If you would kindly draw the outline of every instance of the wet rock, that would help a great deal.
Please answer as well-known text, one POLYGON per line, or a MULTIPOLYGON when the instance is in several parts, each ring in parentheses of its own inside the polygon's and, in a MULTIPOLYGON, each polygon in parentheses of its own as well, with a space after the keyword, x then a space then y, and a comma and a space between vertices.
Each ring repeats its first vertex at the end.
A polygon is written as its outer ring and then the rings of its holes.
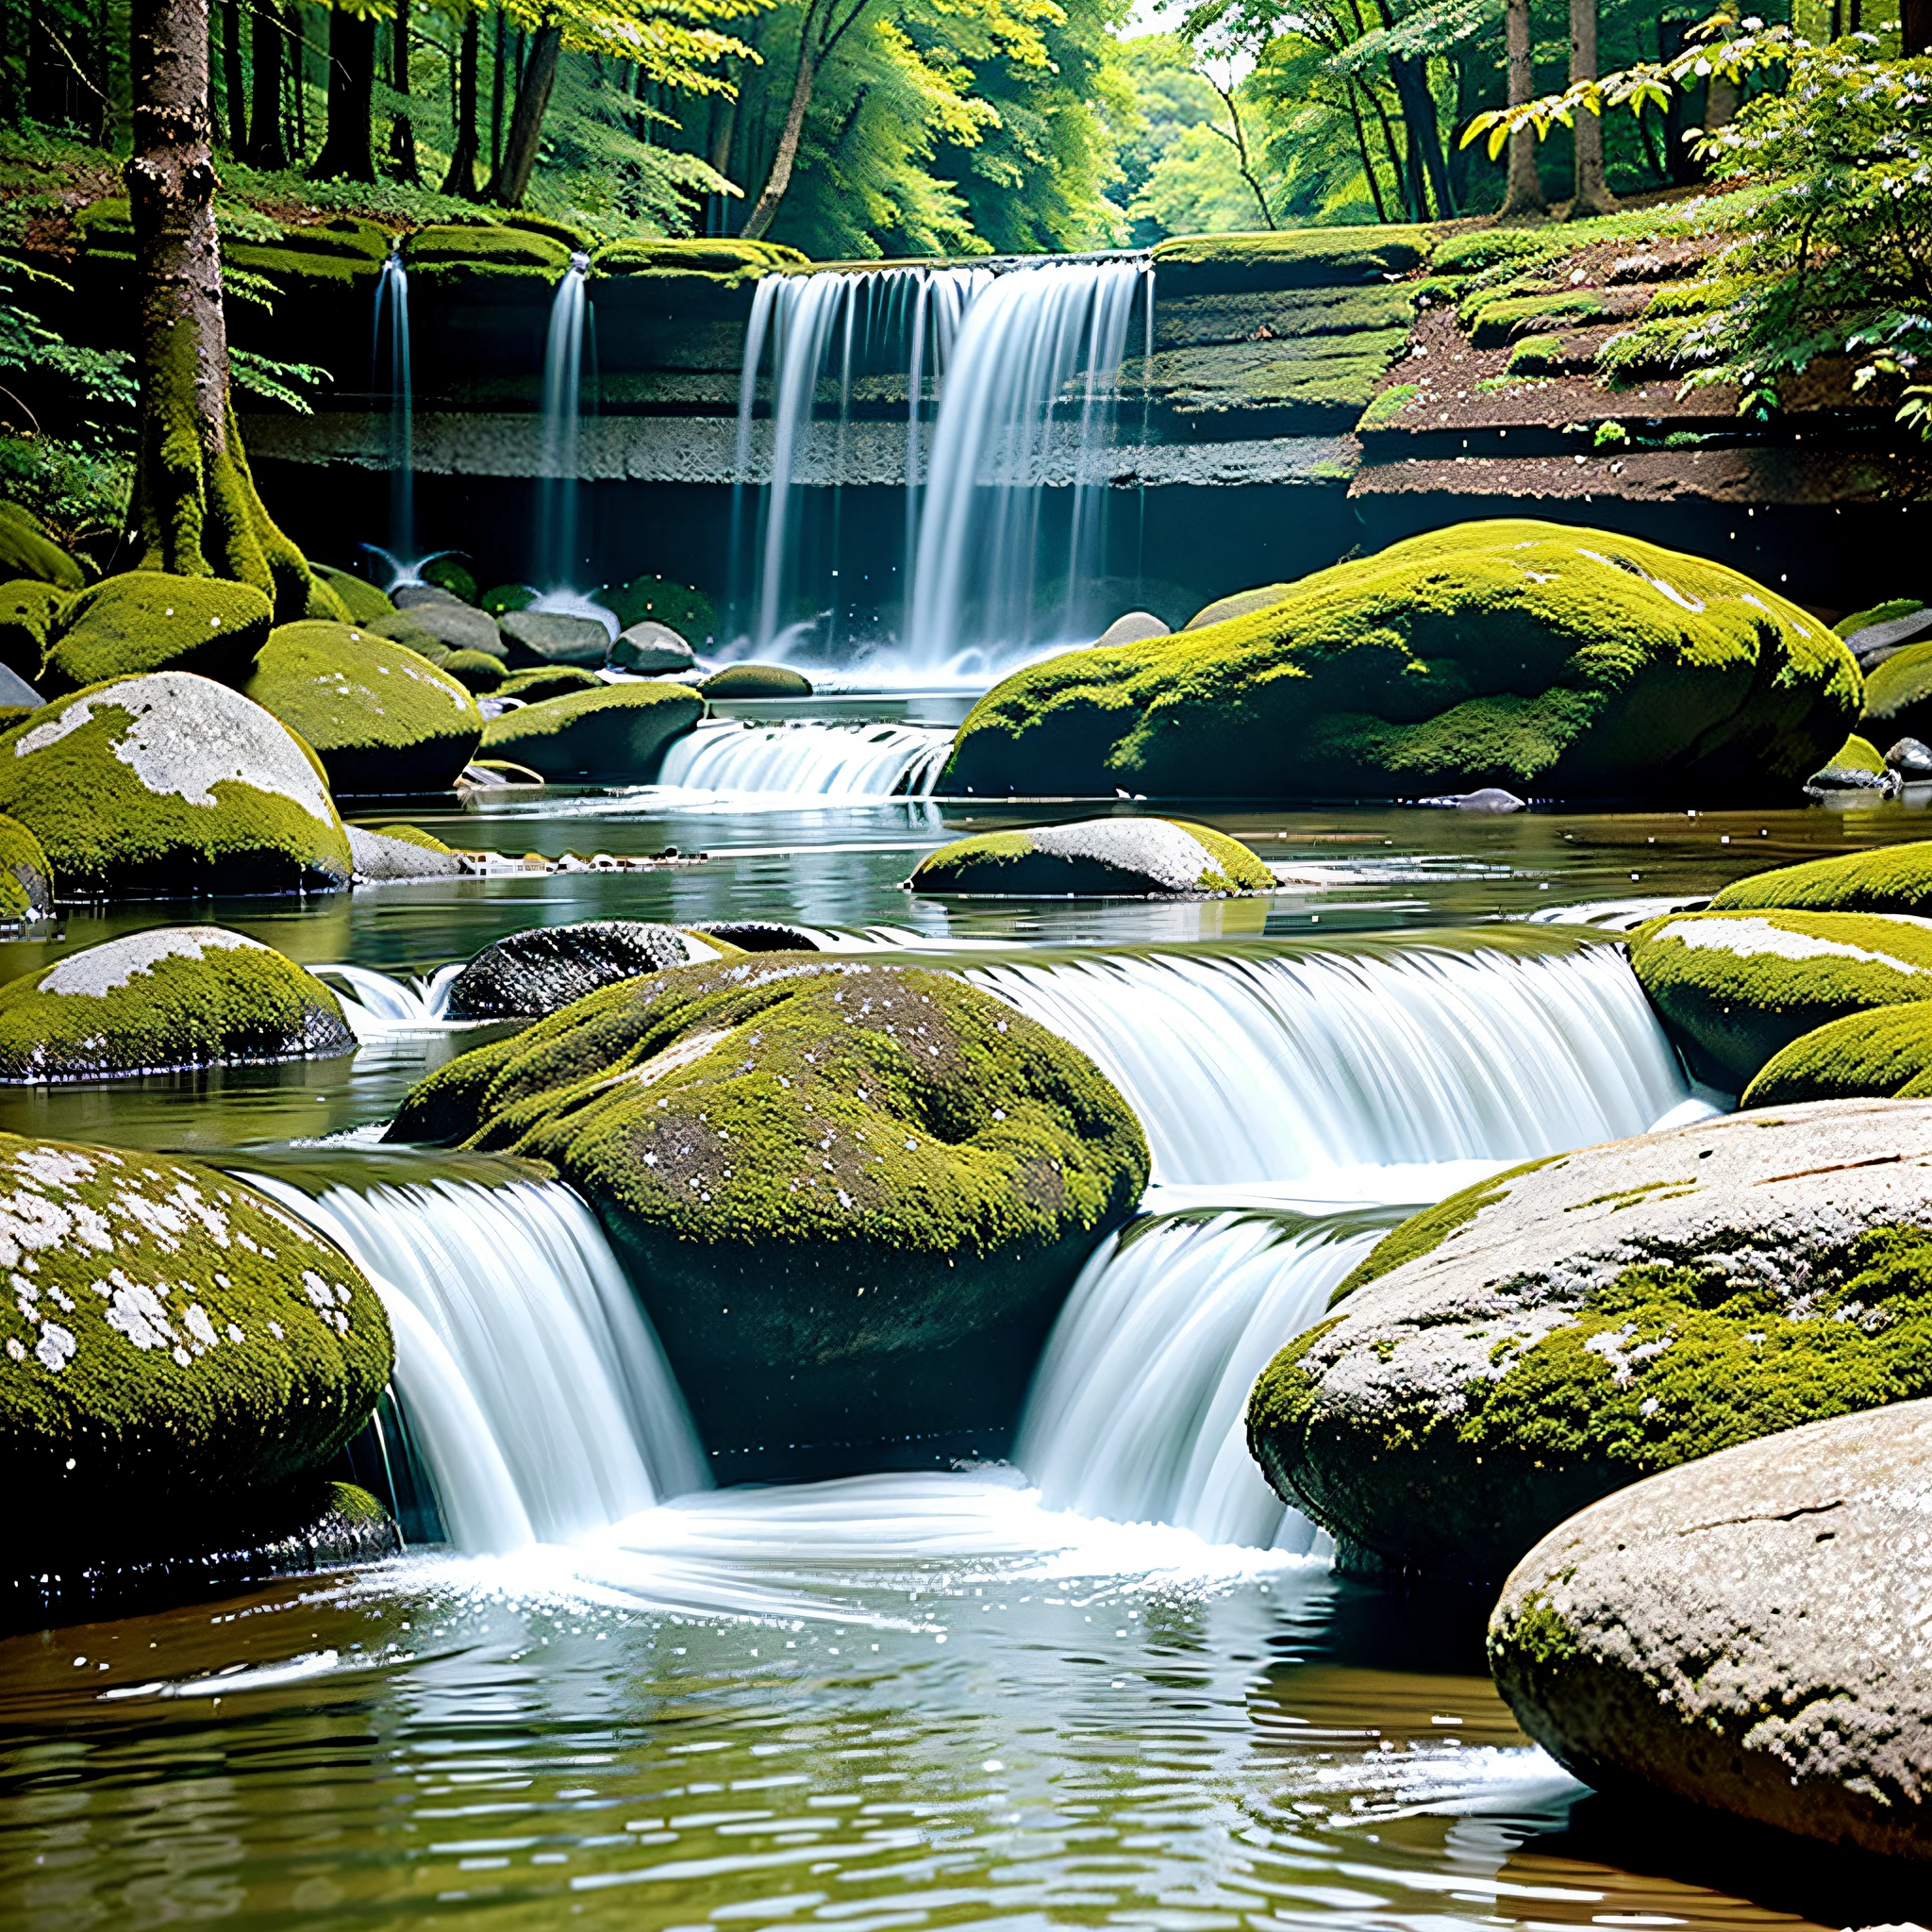
POLYGON ((251 586, 211 577, 187 577, 158 572, 135 571, 108 577, 64 604, 52 620, 39 682, 51 695, 71 692, 108 679, 170 669, 188 671, 237 684, 244 680, 270 634, 272 611, 268 598, 251 586))
POLYGON ((1504 789, 1491 787, 1466 793, 1442 795, 1420 799, 1416 803, 1422 808, 1457 809, 1470 812, 1509 813, 1527 809, 1526 801, 1504 789))
POLYGON ((389 592, 390 600, 397 610, 412 610, 430 606, 465 608, 464 600, 441 586, 423 582, 399 584, 389 592))
POLYGON ((1140 641, 1171 634, 1171 627, 1152 613, 1142 610, 1135 610, 1124 613, 1110 623, 1095 641, 1093 648, 1103 648, 1140 641))
POLYGON ((569 613, 523 609, 505 612, 498 623, 508 646, 509 663, 518 668, 544 665, 569 665, 597 668, 606 662, 611 639, 603 625, 596 620, 569 613))
POLYGON ((1569 1514, 1641 1477, 1795 1424, 1932 1392, 1932 1101, 1839 1101, 1731 1116, 1529 1163, 1455 1195, 1396 1227, 1343 1284, 1329 1317, 1289 1343, 1257 1379, 1248 1411, 1249 1444, 1272 1485, 1372 1563, 1480 1578, 1497 1578, 1569 1514))
POLYGON ((486 612, 452 600, 415 605, 366 626, 375 634, 414 646, 417 638, 425 636, 451 651, 472 651, 506 661, 509 650, 495 621, 486 612))
POLYGON ((319 980, 270 947, 216 925, 153 928, 65 956, 0 988, 0 1083, 25 1084, 112 1078, 218 1066, 339 1057, 354 1051, 356 1043, 335 995, 319 980))
POLYGON ((526 930, 492 943, 471 960, 450 986, 447 1012, 452 1019, 541 1018, 607 985, 690 963, 699 953, 675 927, 645 922, 595 921, 526 930))
POLYGON ((624 630, 610 646, 609 661, 614 667, 641 674, 676 673, 691 669, 695 660, 691 646, 677 632, 659 623, 645 620, 624 630))
POLYGON ((757 921, 724 920, 694 923, 687 930, 719 940, 746 953, 791 951, 815 952, 822 949, 820 941, 803 928, 779 923, 757 921))
POLYGON ((1243 844, 1207 826, 1159 818, 1112 817, 978 836, 946 845, 922 860, 907 883, 911 891, 941 893, 1045 896, 1208 897, 1274 890, 1275 877, 1243 844))
POLYGON ((1602 1789, 1654 1792, 1827 1843, 1901 1859, 1932 1860, 1932 1676, 1926 1624, 1932 1595, 1932 1525, 1924 1504, 1932 1465, 1932 1402, 1911 1401, 1875 1413, 1827 1420, 1746 1444, 1641 1483, 1573 1517, 1531 1550, 1507 1580, 1491 1623, 1488 1650, 1496 1682, 1525 1730, 1578 1776, 1602 1789))
POLYGON ((643 783, 654 777, 669 741, 691 728, 703 714, 703 700, 686 685, 657 681, 612 684, 528 704, 486 722, 481 744, 488 759, 505 759, 539 772, 545 779, 643 783))
POLYGON ((420 833, 409 839, 351 825, 346 828, 358 882, 375 883, 462 875, 467 869, 458 854, 420 833))
POLYGON ((790 667, 747 663, 728 666, 705 681, 699 688, 706 699, 744 699, 811 696, 813 688, 808 678, 790 667))
POLYGON ((1890 747, 1884 755, 1886 765, 1895 771, 1907 782, 1932 778, 1932 748, 1918 738, 1901 738, 1890 747))

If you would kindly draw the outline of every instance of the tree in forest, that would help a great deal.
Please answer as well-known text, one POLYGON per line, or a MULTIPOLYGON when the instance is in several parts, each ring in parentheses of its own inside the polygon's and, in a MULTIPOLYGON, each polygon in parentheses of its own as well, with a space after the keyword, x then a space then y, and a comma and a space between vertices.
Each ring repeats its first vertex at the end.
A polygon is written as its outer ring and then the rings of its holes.
POLYGON ((391 118, 389 158, 391 175, 398 180, 412 186, 420 182, 413 119, 408 106, 410 92, 410 30, 408 0, 396 0, 394 15, 391 24, 391 89, 404 105, 391 118))
POLYGON ((258 494, 242 448, 231 402, 219 244, 213 210, 216 177, 210 152, 208 0, 132 0, 132 153, 125 170, 134 232, 138 301, 139 421, 132 525, 142 568, 232 578, 253 584, 273 598, 278 621, 343 613, 337 598, 314 577, 301 553, 273 524, 258 494))
MULTIPOLYGON (((1605 174, 1604 135, 1600 108, 1592 99, 1580 108, 1574 120, 1574 193, 1569 212, 1573 219, 1610 212, 1617 205, 1607 187, 1605 174)), ((1596 81, 1599 76, 1598 45, 1598 0, 1569 0, 1570 40, 1569 77, 1572 89, 1596 81)))
MULTIPOLYGON (((1525 126, 1511 131, 1507 143, 1507 166, 1505 197, 1500 212, 1504 219, 1521 218, 1548 212, 1540 175, 1537 138, 1532 128, 1525 126)), ((1507 68, 1507 104, 1512 107, 1523 107, 1536 96, 1529 0, 1505 0, 1506 44, 1507 68)))
POLYGON ((481 11, 479 6, 463 7, 457 64, 454 137, 448 171, 442 184, 442 192, 475 200, 478 193, 475 173, 478 158, 478 73, 480 61, 481 11))
POLYGON ((805 124, 819 74, 849 32, 858 23, 874 0, 805 0, 790 95, 775 151, 765 178, 741 232, 748 241, 764 238, 789 189, 805 124))
POLYGON ((324 145, 310 171, 313 178, 373 182, 377 178, 374 157, 373 108, 378 22, 392 13, 386 0, 333 0, 329 13, 327 115, 324 145))
POLYGON ((251 21, 251 69, 252 95, 248 119, 248 142, 243 156, 251 166, 266 171, 284 169, 290 158, 283 139, 281 101, 286 33, 275 0, 254 0, 251 21))

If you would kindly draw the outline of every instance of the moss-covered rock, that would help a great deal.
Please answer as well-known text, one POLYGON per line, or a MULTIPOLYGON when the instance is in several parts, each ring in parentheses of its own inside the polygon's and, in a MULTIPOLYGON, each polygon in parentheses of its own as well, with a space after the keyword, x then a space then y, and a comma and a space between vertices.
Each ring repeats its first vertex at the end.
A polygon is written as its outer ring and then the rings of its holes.
POLYGON ((575 666, 556 666, 511 673, 496 693, 501 696, 517 698, 526 704, 534 704, 550 698, 581 691, 602 691, 608 687, 595 673, 575 666))
POLYGON ((747 284, 774 271, 808 266, 808 258, 796 250, 780 244, 737 238, 689 239, 637 237, 609 243, 593 254, 592 266, 599 275, 616 277, 649 277, 664 279, 699 276, 730 288, 747 284))
POLYGON ((631 1269, 719 1467, 746 1474, 879 1466, 880 1442, 899 1441, 896 1456, 932 1456, 922 1444, 974 1430, 989 1447, 1003 1446, 1046 1328, 1091 1245, 1130 1212, 1148 1178, 1146 1142, 1128 1108, 1084 1055, 988 994, 946 975, 862 960, 775 954, 667 971, 606 988, 508 1041, 459 1058, 410 1094, 391 1138, 453 1140, 549 1160, 592 1203, 631 1269))
POLYGON ((501 670, 508 648, 494 620, 488 613, 453 601, 449 603, 421 604, 375 620, 367 629, 418 653, 446 663, 447 653, 472 652, 495 658, 501 670))
POLYGON ((1068 654, 1013 674, 980 701, 960 729, 941 787, 968 794, 1233 798, 1418 796, 1500 787, 1525 796, 1615 799, 1785 797, 1842 739, 1859 702, 1860 677, 1840 639, 1791 604, 1725 567, 1607 532, 1514 520, 1459 525, 1315 574, 1263 608, 1161 640, 1068 654))
POLYGON ((183 1158, 0 1135, 0 1264, 9 1272, 11 1297, 0 1307, 0 1453, 9 1473, 12 1547, 17 1559, 47 1547, 72 1546, 77 1525, 92 1534, 245 1491, 270 1491, 326 1463, 365 1422, 391 1374, 393 1345, 377 1295, 346 1257, 252 1188, 183 1158))
POLYGON ((251 586, 214 577, 189 577, 160 572, 133 571, 108 577, 65 604, 52 620, 38 684, 47 695, 58 696, 111 679, 165 670, 186 671, 237 685, 244 682, 270 632, 274 615, 267 596, 251 586))
POLYGON ((42 581, 69 592, 80 591, 86 579, 78 562, 54 541, 39 519, 20 506, 0 499, 0 579, 28 578, 42 581))
POLYGON ((350 824, 347 833, 358 885, 460 876, 468 869, 461 855, 411 826, 392 827, 375 831, 350 824))
POLYGON ((525 608, 535 602, 539 594, 531 586, 521 584, 508 584, 497 586, 480 595, 478 601, 481 608, 494 618, 511 611, 525 608))
POLYGON ((1932 640, 1904 646, 1876 665, 1866 679, 1859 734, 1887 745, 1901 737, 1932 738, 1932 640))
POLYGON ((1847 1014, 1799 1037, 1769 1058, 1743 1091, 1740 1104, 1745 1108, 1784 1107, 1813 1100, 1885 1097, 1918 1099, 1932 1097, 1932 1003, 1916 1001, 1847 1014))
POLYGON ((0 817, 0 921, 16 922, 46 917, 54 908, 53 870, 38 840, 26 826, 12 819, 0 817))
POLYGON ((315 755, 266 710, 224 686, 187 673, 165 672, 105 684, 57 701, 0 741, 0 809, 29 828, 52 862, 61 893, 79 899, 331 891, 347 885, 351 873, 347 841, 315 755))
POLYGON ((1932 918, 1932 840, 1880 847, 1752 874, 1724 887, 1709 903, 1711 911, 1769 908, 1900 914, 1932 918))
POLYGON ((438 791, 452 785, 482 740, 483 721, 471 693, 461 684, 396 644, 350 625, 308 621, 273 631, 244 691, 313 747, 337 792, 368 794, 438 791))
POLYGON ((1208 826, 1159 818, 1116 817, 975 836, 945 845, 922 860, 907 883, 910 890, 940 893, 1048 896, 1207 897, 1272 891, 1276 882, 1270 870, 1239 841, 1208 826))
POLYGON ((1751 911, 1709 911, 1668 915, 1637 927, 1629 937, 1631 963, 1654 1008, 1698 1078, 1729 1091, 1740 1091, 1774 1054, 1820 1025, 1852 1012, 1932 997, 1932 927, 1883 914, 1769 909, 1751 911))
POLYGON ((706 680, 699 688, 706 699, 748 699, 802 697, 811 695, 813 687, 804 675, 785 666, 747 663, 727 666, 706 680))
POLYGON ((1425 228, 1381 226, 1312 228, 1268 233, 1185 237, 1164 242, 1155 247, 1154 259, 1162 295, 1187 296, 1377 283, 1419 266, 1425 258, 1429 239, 1425 228))
POLYGON ((1236 592, 1212 602, 1195 613, 1182 628, 1186 631, 1201 629, 1272 608, 1291 594, 1296 586, 1287 583, 1278 583, 1236 592))
POLYGON ((352 624, 367 626, 383 617, 392 614, 396 608, 386 593, 366 580, 348 572, 325 565, 312 564, 311 568, 341 599, 352 624))
POLYGON ((1618 1488, 1665 1468, 1799 1424, 1932 1392, 1932 1103, 1844 1102, 1727 1117, 1558 1157, 1496 1176, 1392 1232, 1324 1320, 1288 1343, 1257 1382, 1248 1409, 1249 1445, 1273 1485, 1353 1546, 1391 1564, 1493 1579, 1567 1515, 1618 1488))
POLYGON ((504 683, 508 675, 501 658, 481 651, 460 649, 451 651, 438 668, 446 676, 453 678, 475 695, 495 693, 504 683))
POLYGON ((152 928, 66 956, 0 988, 0 1083, 24 1084, 103 1079, 215 1066, 338 1057, 354 1051, 356 1043, 335 995, 319 980, 272 948, 217 925, 152 928))
POLYGON ((1804 790, 1808 796, 1821 797, 1833 792, 1871 791, 1895 796, 1903 781, 1890 769, 1883 755, 1866 739, 1855 733, 1805 781, 1804 790))
POLYGON ((1121 393, 1129 402, 1143 398, 1170 415, 1178 432, 1289 436, 1340 432, 1354 425, 1370 404, 1392 362, 1405 351, 1408 338, 1406 326, 1341 337, 1319 336, 1171 350, 1147 358, 1131 358, 1121 372, 1121 393))
POLYGON ((704 714, 704 702, 687 685, 647 681, 611 685, 541 700, 491 720, 484 728, 483 748, 491 758, 524 765, 549 780, 571 779, 645 783, 655 774, 668 742, 692 727, 704 714))
POLYGON ((446 591, 465 604, 475 607, 478 600, 478 585, 472 571, 456 556, 445 553, 431 558, 421 565, 417 574, 422 582, 446 591))
POLYGON ((567 267, 572 250, 568 242, 528 229, 479 224, 426 226, 407 237, 403 253, 409 268, 435 271, 533 276, 548 281, 567 267))
POLYGON ((17 578, 0 585, 0 662, 31 685, 37 677, 54 620, 72 595, 50 583, 31 578, 17 578))

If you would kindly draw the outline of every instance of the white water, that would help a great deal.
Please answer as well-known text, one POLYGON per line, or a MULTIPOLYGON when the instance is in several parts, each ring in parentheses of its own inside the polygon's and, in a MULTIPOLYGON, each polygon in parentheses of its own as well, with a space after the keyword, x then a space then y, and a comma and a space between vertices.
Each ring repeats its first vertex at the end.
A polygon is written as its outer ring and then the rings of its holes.
POLYGON ((708 1486, 708 1467, 677 1387, 643 1311, 589 1209, 560 1183, 519 1182, 499 1188, 450 1178, 405 1185, 330 1186, 316 1199, 275 1176, 245 1175, 345 1249, 379 1290, 396 1339, 393 1383, 454 1546, 467 1553, 509 1553, 536 1542, 570 1543, 675 1494, 708 1486))
POLYGON ((659 786, 727 794, 760 793, 847 801, 899 796, 930 797, 950 749, 953 734, 949 729, 891 723, 846 724, 808 721, 753 725, 730 719, 712 719, 673 742, 659 770, 659 786))
POLYGON ((586 289, 588 257, 576 254, 557 287, 547 328, 542 382, 542 439, 538 532, 538 577, 544 591, 569 593, 579 567, 577 516, 583 348, 588 307, 586 289))
POLYGON ((1401 1163, 1475 1159, 1513 1160, 1641 1133, 1692 1097, 1674 1054, 1620 950, 1608 946, 1543 958, 1418 947, 1395 955, 1118 954, 959 968, 961 973, 1084 1049, 1120 1087, 1147 1130, 1157 1180, 1224 1186, 1401 1163))
POLYGON ((389 350, 388 389, 391 400, 391 425, 389 458, 391 487, 390 547, 400 558, 414 556, 412 413, 412 394, 408 276, 399 247, 392 247, 382 268, 375 293, 372 346, 372 389, 380 374, 384 322, 388 321, 389 350))

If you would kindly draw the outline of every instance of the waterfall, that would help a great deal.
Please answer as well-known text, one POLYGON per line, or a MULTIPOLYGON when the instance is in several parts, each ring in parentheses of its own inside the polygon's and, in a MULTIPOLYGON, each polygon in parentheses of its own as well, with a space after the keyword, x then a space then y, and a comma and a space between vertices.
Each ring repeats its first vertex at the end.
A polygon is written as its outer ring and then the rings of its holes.
POLYGON ((843 724, 809 721, 766 724, 714 718, 671 743, 659 771, 659 785, 724 794, 753 793, 815 797, 841 801, 930 796, 950 750, 953 733, 945 729, 888 723, 843 724))
POLYGON ((1116 953, 959 967, 962 974, 1082 1048, 1113 1078, 1146 1127, 1158 1180, 1219 1186, 1455 1159, 1516 1160, 1643 1132, 1692 1097, 1675 1058, 1620 949, 1607 946, 1535 958, 1498 949, 1408 945, 1396 954, 1238 951, 1116 953))
POLYGON ((386 387, 391 400, 389 462, 391 482, 390 547, 398 558, 414 558, 412 401, 408 276, 397 239, 384 263, 375 291, 372 345, 372 391, 386 387), (383 383, 382 349, 387 317, 389 348, 387 382, 383 383))
POLYGON ((344 1176, 345 1159, 295 1176, 236 1171, 345 1249, 378 1289, 396 1338, 393 1387, 452 1543, 466 1553, 505 1553, 535 1542, 570 1543, 678 1493, 708 1486, 708 1465, 655 1334, 592 1215, 573 1192, 558 1183, 518 1179, 498 1186, 447 1175, 419 1182, 386 1179, 394 1163, 375 1159, 365 1175, 344 1176))
POLYGON ((547 329, 542 377, 542 440, 538 537, 538 576, 545 591, 569 592, 583 560, 579 554, 577 521, 580 411, 585 329, 589 307, 586 290, 589 257, 575 252, 555 292, 547 329))
POLYGON ((1042 1352, 1013 1457, 1036 1483, 1045 1507, 1124 1523, 1162 1523, 1191 1531, 1209 1542, 1308 1552, 1317 1533, 1312 1523, 1276 1499, 1248 1453, 1243 1421, 1249 1391, 1263 1366, 1284 1343, 1322 1316, 1332 1289, 1409 1208, 1408 1204, 1343 1217, 1309 1218, 1277 1211, 1146 1216, 1101 1245, 1080 1275, 1042 1352))

